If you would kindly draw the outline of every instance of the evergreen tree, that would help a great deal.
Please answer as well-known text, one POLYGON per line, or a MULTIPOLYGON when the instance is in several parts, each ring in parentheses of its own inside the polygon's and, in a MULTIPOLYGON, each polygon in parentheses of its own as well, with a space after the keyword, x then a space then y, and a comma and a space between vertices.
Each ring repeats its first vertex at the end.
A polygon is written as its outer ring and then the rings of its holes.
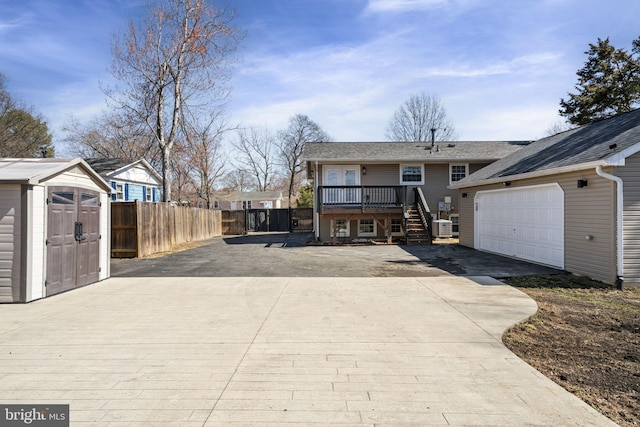
POLYGON ((577 93, 569 93, 567 99, 561 99, 560 104, 561 108, 559 112, 573 125, 582 125, 630 111, 638 106, 640 102, 640 37, 633 42, 633 55, 622 49, 616 49, 608 39, 603 40, 599 39, 597 44, 590 44, 589 50, 585 52, 588 58, 583 68, 577 71, 578 81, 575 87, 577 93))
POLYGON ((309 183, 300 188, 300 193, 296 205, 297 208, 313 208, 313 184, 309 183))

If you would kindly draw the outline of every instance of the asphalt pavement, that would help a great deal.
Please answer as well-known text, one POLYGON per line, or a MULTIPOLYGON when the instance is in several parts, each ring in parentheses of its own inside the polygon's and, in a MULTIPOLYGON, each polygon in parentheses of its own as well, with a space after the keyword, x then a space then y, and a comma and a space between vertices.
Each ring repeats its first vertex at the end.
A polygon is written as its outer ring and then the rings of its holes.
POLYGON ((113 259, 111 265, 111 277, 321 277, 428 277, 452 275, 471 276, 488 276, 499 278, 538 274, 557 274, 562 272, 556 269, 479 251, 454 244, 420 245, 362 245, 356 246, 306 245, 314 239, 311 234, 262 233, 243 236, 224 236, 200 242, 198 247, 155 257, 136 259, 113 259))

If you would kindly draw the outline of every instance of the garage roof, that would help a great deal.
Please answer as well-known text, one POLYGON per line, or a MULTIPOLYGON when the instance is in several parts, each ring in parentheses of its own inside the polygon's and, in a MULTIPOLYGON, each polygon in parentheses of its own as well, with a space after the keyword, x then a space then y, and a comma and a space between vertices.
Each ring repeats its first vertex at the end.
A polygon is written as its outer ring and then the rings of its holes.
POLYGON ((8 183, 36 185, 54 176, 79 166, 87 175, 92 177, 99 185, 109 192, 112 190, 107 183, 85 162, 81 159, 47 158, 0 158, 0 183, 8 183))
POLYGON ((508 156, 493 163, 449 187, 453 189, 483 185, 510 179, 521 179, 592 168, 597 166, 618 165, 624 164, 624 159, 640 150, 640 109, 586 125, 539 140, 508 156))
POLYGON ((306 161, 341 162, 413 162, 438 163, 468 161, 493 161, 506 156, 520 149, 531 141, 453 141, 449 142, 436 142, 434 147, 430 142, 329 142, 306 143, 303 156, 306 161))

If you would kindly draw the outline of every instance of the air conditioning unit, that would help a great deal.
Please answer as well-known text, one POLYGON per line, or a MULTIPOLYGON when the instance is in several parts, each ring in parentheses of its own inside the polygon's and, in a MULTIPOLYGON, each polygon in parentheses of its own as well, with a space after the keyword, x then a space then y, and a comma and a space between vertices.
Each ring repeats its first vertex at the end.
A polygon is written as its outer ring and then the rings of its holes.
POLYGON ((445 237, 449 238, 452 237, 452 221, 448 220, 433 220, 433 237, 445 237))

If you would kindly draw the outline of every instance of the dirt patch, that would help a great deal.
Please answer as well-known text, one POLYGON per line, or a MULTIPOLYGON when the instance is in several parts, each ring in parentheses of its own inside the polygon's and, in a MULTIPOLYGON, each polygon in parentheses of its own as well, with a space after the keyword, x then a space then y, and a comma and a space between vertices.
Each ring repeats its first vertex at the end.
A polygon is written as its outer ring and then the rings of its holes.
POLYGON ((620 291, 600 282, 574 276, 532 276, 512 278, 505 281, 531 296, 538 304, 539 310, 533 317, 507 331, 502 338, 506 346, 525 361, 611 419, 623 426, 640 426, 640 331, 640 289, 620 291))

